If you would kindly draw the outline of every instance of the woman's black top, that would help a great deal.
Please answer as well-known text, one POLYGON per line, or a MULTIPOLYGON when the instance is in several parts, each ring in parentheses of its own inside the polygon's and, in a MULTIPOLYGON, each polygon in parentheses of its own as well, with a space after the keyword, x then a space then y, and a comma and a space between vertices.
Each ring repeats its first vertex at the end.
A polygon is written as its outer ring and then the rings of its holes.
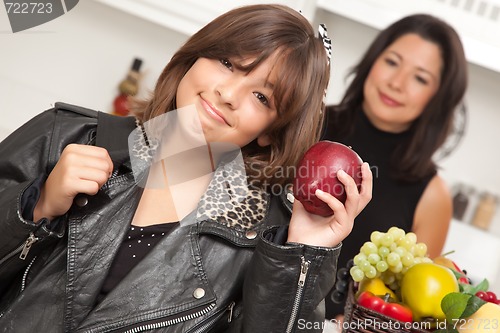
POLYGON ((98 298, 98 303, 102 300, 150 251, 161 239, 170 233, 179 225, 179 221, 174 223, 166 223, 148 226, 146 227, 130 226, 128 233, 119 250, 111 266, 98 298))
MULTIPOLYGON (((370 240, 370 236, 373 231, 385 232, 392 226, 396 226, 408 232, 412 229, 414 215, 417 204, 423 192, 434 174, 420 181, 411 183, 393 179, 391 175, 391 159, 398 144, 408 137, 409 132, 397 133, 390 133, 382 131, 372 125, 362 110, 358 110, 355 115, 354 126, 353 130, 344 137, 339 137, 336 128, 342 127, 342 118, 334 114, 329 114, 325 132, 322 139, 336 141, 352 147, 364 161, 368 162, 373 174, 373 194, 372 199, 365 209, 361 212, 355 220, 354 228, 349 236, 343 241, 343 245, 338 262, 338 268, 345 267, 348 260, 358 254, 363 243, 370 240)), ((336 314, 343 313, 344 304, 336 304, 332 302, 331 297, 327 297, 326 312, 327 318, 333 318, 336 314)))

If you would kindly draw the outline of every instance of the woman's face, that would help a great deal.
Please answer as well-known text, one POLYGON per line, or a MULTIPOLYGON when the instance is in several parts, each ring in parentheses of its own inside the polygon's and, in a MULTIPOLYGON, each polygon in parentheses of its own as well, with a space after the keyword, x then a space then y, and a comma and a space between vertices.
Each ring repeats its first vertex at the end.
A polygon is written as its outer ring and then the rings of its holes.
POLYGON ((368 118, 378 129, 389 132, 397 133, 408 129, 413 121, 421 115, 425 107, 438 90, 440 85, 441 72, 443 62, 439 46, 422 38, 418 35, 412 33, 401 36, 385 49, 375 61, 365 81, 363 108, 368 118))
POLYGON ((273 87, 277 77, 272 67, 275 63, 275 55, 249 73, 237 69, 235 64, 244 65, 250 63, 254 58, 240 59, 215 59, 199 58, 181 80, 176 95, 177 109, 191 105, 195 106, 207 142, 221 142, 230 143, 242 147, 257 138, 260 146, 271 144, 265 132, 277 117, 277 112, 273 100, 273 87))

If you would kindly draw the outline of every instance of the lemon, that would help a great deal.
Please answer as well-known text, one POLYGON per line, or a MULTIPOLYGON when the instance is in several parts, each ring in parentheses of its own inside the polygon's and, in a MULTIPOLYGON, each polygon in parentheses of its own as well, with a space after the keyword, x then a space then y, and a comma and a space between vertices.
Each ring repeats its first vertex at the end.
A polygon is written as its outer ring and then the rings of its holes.
POLYGON ((443 321, 446 317, 441 308, 441 301, 446 295, 452 292, 458 292, 459 288, 458 283, 454 275, 450 269, 440 265, 432 263, 419 263, 411 267, 405 274, 401 282, 401 293, 402 301, 412 309, 415 321, 421 321, 423 318, 430 317, 443 321))

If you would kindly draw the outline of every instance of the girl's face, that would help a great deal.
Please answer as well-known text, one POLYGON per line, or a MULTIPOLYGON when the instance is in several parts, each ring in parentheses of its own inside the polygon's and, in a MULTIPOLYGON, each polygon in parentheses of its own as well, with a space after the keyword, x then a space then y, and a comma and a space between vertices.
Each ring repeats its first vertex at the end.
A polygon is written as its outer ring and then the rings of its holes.
POLYGON ((365 81, 363 108, 368 118, 378 129, 389 132, 397 133, 408 129, 413 121, 419 117, 430 100, 438 90, 440 85, 441 69, 443 65, 440 49, 437 44, 425 40, 418 35, 412 33, 401 36, 385 49, 375 61, 365 81))
POLYGON ((221 142, 230 143, 242 147, 257 138, 260 145, 265 146, 271 143, 265 131, 277 117, 277 112, 273 100, 273 87, 276 80, 276 75, 273 69, 276 57, 272 56, 255 69, 249 73, 239 70, 235 64, 244 65, 252 62, 253 58, 239 59, 215 59, 199 58, 180 81, 176 95, 177 109, 191 105, 196 107, 201 125, 207 142, 221 142))

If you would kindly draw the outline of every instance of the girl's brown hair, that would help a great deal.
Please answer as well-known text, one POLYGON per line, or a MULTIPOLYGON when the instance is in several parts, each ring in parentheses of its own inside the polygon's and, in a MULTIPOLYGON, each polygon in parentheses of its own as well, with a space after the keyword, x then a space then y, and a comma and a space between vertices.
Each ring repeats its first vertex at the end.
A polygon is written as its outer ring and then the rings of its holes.
POLYGON ((414 121, 409 130, 408 140, 403 141, 395 151, 391 162, 395 178, 408 181, 419 180, 431 175, 436 171, 436 166, 432 159, 433 154, 445 141, 452 128, 454 113, 464 96, 467 85, 467 64, 462 44, 458 35, 452 27, 438 18, 425 14, 415 14, 404 18, 394 23, 380 33, 371 45, 361 60, 353 69, 350 74, 354 76, 340 104, 327 107, 328 116, 332 117, 333 129, 335 137, 342 137, 350 132, 354 125, 356 111, 362 107, 364 83, 375 61, 387 47, 403 35, 410 34, 416 34, 424 39, 436 44, 440 48, 443 61, 440 88, 426 106, 422 114, 414 121))
POLYGON ((315 36, 314 30, 308 21, 299 13, 288 7, 279 5, 252 5, 234 9, 216 18, 191 37, 174 55, 159 77, 151 99, 137 104, 134 111, 143 122, 166 112, 176 109, 176 91, 181 80, 198 58, 220 59, 231 58, 256 57, 253 63, 244 68, 250 72, 277 51, 279 55, 277 63, 278 77, 274 90, 274 99, 278 114, 277 119, 266 132, 270 137, 272 142, 270 146, 262 148, 255 141, 241 149, 247 162, 247 171, 251 180, 264 184, 285 184, 293 175, 282 171, 295 165, 308 148, 318 140, 323 122, 324 110, 323 98, 329 81, 329 61, 322 41, 315 36))

